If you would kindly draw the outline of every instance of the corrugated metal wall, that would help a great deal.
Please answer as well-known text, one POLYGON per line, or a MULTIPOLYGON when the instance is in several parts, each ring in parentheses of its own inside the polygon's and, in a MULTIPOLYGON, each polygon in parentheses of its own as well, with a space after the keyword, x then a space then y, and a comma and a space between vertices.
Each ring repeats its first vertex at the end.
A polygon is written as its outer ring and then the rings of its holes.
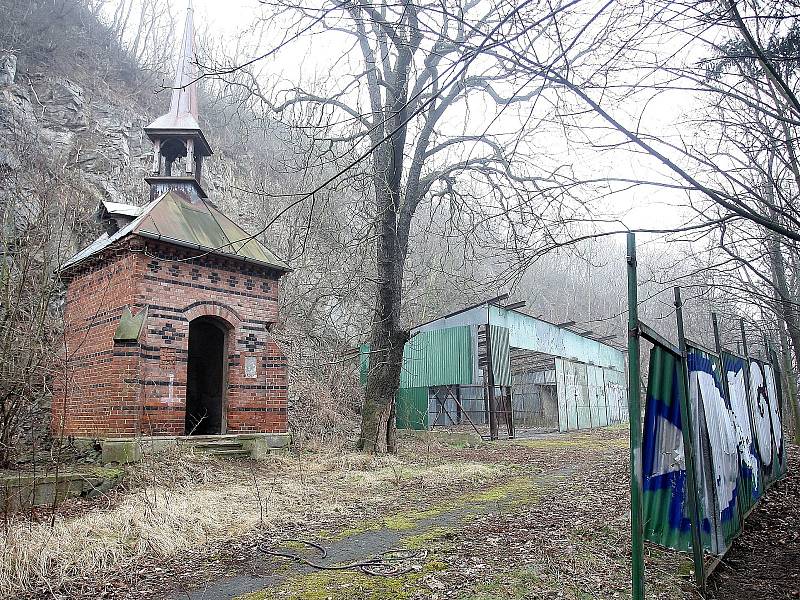
POLYGON ((473 383, 473 357, 472 338, 469 326, 462 326, 419 333, 411 338, 404 348, 403 367, 401 374, 400 387, 405 388, 473 383))
POLYGON ((398 390, 396 401, 396 419, 397 427, 403 429, 425 430, 429 428, 428 413, 428 387, 418 387, 416 388, 402 388, 398 390))
POLYGON ((494 325, 489 326, 491 340, 492 370, 495 386, 512 386, 512 381, 510 363, 509 329, 494 325))
POLYGON ((558 358, 555 362, 556 366, 556 381, 558 385, 559 417, 559 430, 567 431, 607 426, 616 423, 621 423, 627 419, 627 408, 624 381, 625 373, 614 370, 558 358))
MULTIPOLYGON (((442 385, 467 384, 473 383, 473 341, 469 325, 419 333, 411 338, 405 345, 403 355, 403 364, 400 379, 400 388, 415 388, 442 385)), ((361 344, 360 349, 360 380, 362 384, 366 383, 369 366, 369 344, 361 344)))

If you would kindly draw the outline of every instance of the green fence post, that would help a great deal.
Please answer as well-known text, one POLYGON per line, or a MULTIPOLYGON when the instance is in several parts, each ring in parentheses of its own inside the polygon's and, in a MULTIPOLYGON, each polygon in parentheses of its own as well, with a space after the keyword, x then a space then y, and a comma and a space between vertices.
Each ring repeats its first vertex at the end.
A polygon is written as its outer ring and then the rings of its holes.
POLYGON ((703 549, 701 535, 701 526, 698 502, 699 498, 694 460, 694 453, 692 432, 693 427, 689 395, 689 380, 688 359, 682 310, 682 301, 680 287, 675 286, 674 291, 674 297, 679 349, 681 356, 682 379, 683 391, 680 404, 682 431, 687 478, 687 498, 689 503, 692 540, 692 550, 696 585, 704 594, 706 581, 703 549))
POLYGON ((627 238, 628 329, 628 390, 630 437, 630 482, 631 504, 631 545, 632 567, 632 600, 643 600, 645 584, 643 535, 642 482, 642 447, 640 377, 640 343, 638 313, 637 267, 636 256, 635 233, 628 233, 627 238))

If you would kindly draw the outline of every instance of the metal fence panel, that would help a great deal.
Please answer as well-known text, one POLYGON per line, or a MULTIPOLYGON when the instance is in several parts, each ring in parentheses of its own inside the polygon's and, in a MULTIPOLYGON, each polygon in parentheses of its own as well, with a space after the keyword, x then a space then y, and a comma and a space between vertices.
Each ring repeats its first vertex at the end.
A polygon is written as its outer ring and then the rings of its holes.
MULTIPOLYGON (((693 425, 691 434, 694 451, 702 545, 713 554, 723 555, 741 529, 744 517, 762 495, 765 487, 785 472, 785 455, 782 436, 779 392, 772 367, 755 360, 748 361, 727 353, 721 358, 710 352, 690 345, 687 349, 687 367, 689 379, 689 410, 693 425)), ((651 352, 644 427, 643 451, 644 528, 646 538, 661 545, 687 551, 691 542, 691 529, 686 484, 686 466, 679 407, 682 393, 682 364, 673 352, 656 345, 651 352)))
MULTIPOLYGON (((681 365, 673 354, 656 345, 650 352, 649 374, 646 398, 642 452, 643 509, 644 516, 643 525, 645 538, 657 544, 688 552, 691 542, 691 518, 687 501, 687 481, 680 405, 683 394, 683 377, 681 365)), ((702 519, 704 503, 700 503, 702 519)))
POLYGON ((751 360, 749 372, 752 416, 756 446, 762 467, 762 475, 765 486, 769 485, 785 473, 785 451, 783 442, 779 392, 772 367, 757 360, 751 360))
POLYGON ((721 376, 721 366, 717 357, 696 348, 688 347, 688 357, 690 404, 697 417, 695 431, 695 448, 700 450, 697 454, 702 467, 697 482, 703 482, 705 509, 703 528, 710 530, 710 551, 716 554, 723 554, 740 528, 737 484, 739 479, 738 439, 729 403, 726 399, 721 376))
POLYGON ((744 359, 723 352, 723 363, 728 383, 728 388, 730 396, 730 405, 738 439, 740 468, 739 478, 741 511, 744 515, 750 510, 761 496, 762 488, 761 480, 762 476, 762 471, 755 440, 752 435, 751 418, 748 399, 746 363, 744 359))
POLYGON ((428 388, 402 388, 398 390, 396 400, 396 423, 398 428, 405 429, 424 430, 428 429, 428 388))

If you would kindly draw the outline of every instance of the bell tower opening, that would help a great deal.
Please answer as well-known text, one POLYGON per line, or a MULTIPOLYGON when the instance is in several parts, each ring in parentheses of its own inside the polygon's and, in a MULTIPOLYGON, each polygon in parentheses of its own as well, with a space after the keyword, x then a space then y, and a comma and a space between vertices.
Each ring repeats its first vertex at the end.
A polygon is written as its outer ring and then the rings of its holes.
POLYGON ((186 156, 187 152, 186 144, 178 138, 171 137, 164 140, 160 145, 160 153, 163 158, 164 164, 163 173, 167 178, 172 176, 173 165, 177 160, 186 156))
POLYGON ((226 341, 228 329, 221 320, 211 317, 200 317, 191 321, 189 325, 185 426, 185 435, 217 435, 225 432, 225 379, 226 341))

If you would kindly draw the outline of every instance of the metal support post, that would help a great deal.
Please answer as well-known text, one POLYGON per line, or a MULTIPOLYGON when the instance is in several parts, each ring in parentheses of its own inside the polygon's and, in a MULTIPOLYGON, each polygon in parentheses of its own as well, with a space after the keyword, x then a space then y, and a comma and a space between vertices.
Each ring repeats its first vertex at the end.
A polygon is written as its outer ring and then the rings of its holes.
POLYGON ((642 488, 642 444, 640 382, 640 341, 638 325, 638 296, 637 283, 635 234, 629 233, 627 237, 627 274, 628 296, 628 391, 630 434, 630 482, 631 504, 631 545, 632 567, 632 600, 643 600, 645 584, 644 561, 642 488))
POLYGON ((679 351, 681 356, 681 377, 683 389, 680 405, 682 437, 683 438, 687 488, 687 497, 690 513, 692 541, 692 551, 696 584, 699 590, 704 594, 706 580, 702 541, 700 516, 698 503, 699 497, 697 486, 692 432, 694 431, 690 407, 688 358, 683 319, 681 293, 680 288, 676 286, 674 290, 679 351))
POLYGON ((497 400, 495 394, 495 384, 494 380, 492 356, 491 354, 492 350, 490 326, 487 319, 485 332, 486 346, 487 371, 488 391, 489 415, 490 440, 499 440, 497 405, 497 400))

